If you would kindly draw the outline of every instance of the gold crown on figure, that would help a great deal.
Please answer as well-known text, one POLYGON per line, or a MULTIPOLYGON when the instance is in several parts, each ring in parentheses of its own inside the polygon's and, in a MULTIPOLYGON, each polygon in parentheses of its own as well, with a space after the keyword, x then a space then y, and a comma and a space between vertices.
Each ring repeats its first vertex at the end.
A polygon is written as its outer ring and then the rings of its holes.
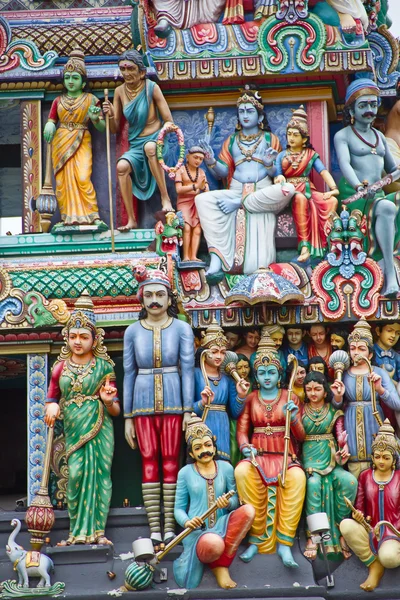
POLYGON ((389 419, 385 419, 384 423, 379 428, 374 440, 371 445, 371 455, 376 451, 383 452, 387 450, 391 452, 393 455, 398 454, 400 449, 398 441, 395 436, 394 428, 391 425, 389 419))
POLYGON ((76 72, 81 75, 86 77, 87 74, 84 60, 85 56, 83 51, 78 47, 71 51, 69 58, 64 68, 64 72, 76 72))
POLYGON ((76 328, 86 328, 91 330, 96 334, 96 320, 94 310, 94 305, 87 290, 84 290, 81 296, 76 301, 70 318, 67 324, 67 329, 76 328))
POLYGON ((259 342, 253 366, 255 372, 261 365, 274 366, 280 371, 282 370, 282 366, 279 357, 275 344, 270 336, 268 332, 267 327, 263 327, 262 329, 260 342, 259 342))
POLYGON ((200 344, 202 348, 209 348, 213 346, 223 347, 227 348, 229 344, 227 339, 224 334, 223 330, 214 319, 210 326, 206 330, 206 331, 201 333, 201 344, 200 344))
POLYGON ((252 90, 249 85, 245 85, 245 87, 240 89, 241 95, 237 101, 237 106, 242 105, 240 104, 250 103, 254 106, 259 110, 263 111, 264 107, 262 103, 262 98, 257 90, 252 90))
POLYGON ((365 342, 369 346, 373 346, 373 337, 371 331, 371 327, 364 317, 358 321, 355 325, 352 332, 348 337, 348 344, 361 341, 365 342))
POLYGON ((215 437, 212 432, 207 425, 203 422, 201 418, 194 413, 192 413, 189 421, 186 428, 185 435, 185 440, 190 449, 194 439, 200 439, 206 436, 208 436, 215 441, 215 437))
POLYGON ((307 116, 306 112, 302 104, 298 109, 292 109, 292 117, 287 125, 287 129, 291 128, 296 129, 300 132, 303 137, 308 137, 309 135, 307 116))

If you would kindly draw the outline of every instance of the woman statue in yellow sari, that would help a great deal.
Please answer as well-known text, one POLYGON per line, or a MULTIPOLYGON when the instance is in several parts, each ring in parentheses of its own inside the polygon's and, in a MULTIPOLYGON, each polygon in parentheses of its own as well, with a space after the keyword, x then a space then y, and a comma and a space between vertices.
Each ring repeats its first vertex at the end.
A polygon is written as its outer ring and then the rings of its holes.
POLYGON ((85 292, 75 303, 75 308, 67 325, 62 332, 66 343, 53 367, 46 405, 45 422, 49 427, 53 427, 62 410, 68 467, 67 499, 70 527, 68 539, 58 545, 83 544, 95 544, 106 545, 111 543, 105 536, 105 527, 110 505, 112 491, 111 470, 114 446, 114 436, 112 418, 119 415, 120 409, 115 382, 115 375, 112 362, 103 343, 104 330, 96 327, 92 301, 85 292))
POLYGON ((101 116, 97 98, 92 94, 84 92, 86 81, 86 73, 83 51, 76 49, 71 52, 70 57, 64 69, 63 78, 66 93, 56 98, 53 102, 44 131, 44 138, 48 144, 52 143, 52 161, 56 183, 56 195, 63 225, 84 225, 93 224, 106 226, 99 218, 96 194, 91 180, 92 170, 92 150, 91 137, 88 127, 89 119, 100 132, 105 131, 105 123, 101 116), (57 122, 61 123, 56 130, 57 122))

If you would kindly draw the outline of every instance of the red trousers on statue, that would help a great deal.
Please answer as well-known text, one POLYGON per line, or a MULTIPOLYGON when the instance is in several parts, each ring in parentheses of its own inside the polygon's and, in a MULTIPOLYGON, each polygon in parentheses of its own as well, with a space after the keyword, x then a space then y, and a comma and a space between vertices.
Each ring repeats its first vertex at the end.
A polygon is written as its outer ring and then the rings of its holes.
POLYGON ((153 483, 161 481, 160 476, 160 458, 162 462, 163 483, 176 483, 179 467, 179 459, 182 437, 182 415, 151 415, 134 417, 134 422, 139 449, 142 457, 142 483, 153 483))
POLYGON ((255 515, 255 509, 251 504, 246 504, 233 511, 229 519, 226 533, 224 538, 217 534, 210 531, 202 535, 196 545, 196 552, 199 559, 202 563, 208 564, 211 569, 218 567, 229 567, 233 560, 240 544, 252 525, 255 515))

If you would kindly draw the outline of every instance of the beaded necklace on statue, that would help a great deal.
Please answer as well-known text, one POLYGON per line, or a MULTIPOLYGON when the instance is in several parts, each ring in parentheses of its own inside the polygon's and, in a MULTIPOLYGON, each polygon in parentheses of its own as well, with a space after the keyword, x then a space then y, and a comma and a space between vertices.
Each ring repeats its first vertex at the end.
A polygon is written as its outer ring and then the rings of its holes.
MULTIPOLYGON (((210 477, 205 476, 200 472, 198 468, 197 463, 195 463, 195 468, 197 472, 202 478, 206 480, 207 484, 207 493, 208 507, 212 506, 216 501, 214 485, 214 481, 218 474, 218 463, 214 461, 215 469, 215 473, 210 477)), ((209 526, 210 528, 214 526, 216 522, 216 512, 209 516, 209 526)))
POLYGON ((185 167, 186 173, 189 179, 192 183, 196 183, 198 181, 199 171, 199 167, 196 167, 196 173, 195 178, 192 178, 192 177, 186 164, 185 167))
POLYGON ((72 380, 72 391, 78 393, 82 392, 84 378, 90 374, 91 374, 96 363, 95 357, 93 357, 88 363, 84 364, 75 363, 70 359, 67 360, 65 364, 66 373, 72 380))
POLYGON ((352 124, 351 128, 354 134, 364 143, 369 147, 371 148, 371 154, 377 154, 377 148, 379 144, 379 138, 378 134, 374 128, 371 128, 375 136, 375 144, 371 143, 364 138, 357 130, 352 124))
POLYGON ((71 113, 80 107, 86 99, 88 93, 84 93, 76 98, 65 94, 60 97, 60 103, 66 111, 71 113))
POLYGON ((318 408, 312 408, 307 402, 304 406, 304 411, 308 418, 313 421, 316 426, 319 426, 323 422, 327 415, 329 411, 329 404, 325 403, 322 407, 318 408))
POLYGON ((238 136, 236 136, 236 142, 239 149, 241 153, 245 158, 246 161, 250 162, 258 147, 263 139, 264 138, 260 135, 259 139, 255 142, 253 146, 247 148, 241 144, 238 136))
POLYGON ((132 90, 129 89, 126 83, 124 83, 124 91, 129 101, 132 101, 138 94, 142 89, 143 87, 143 83, 141 82, 137 87, 132 90))
POLYGON ((288 149, 286 153, 286 158, 293 168, 298 168, 298 167, 304 156, 306 152, 306 149, 304 149, 300 152, 292 152, 288 149))
POLYGON ((221 380, 221 373, 220 375, 216 377, 208 376, 209 380, 214 386, 218 386, 221 380))
POLYGON ((271 400, 273 401, 262 399, 260 391, 258 394, 259 400, 267 412, 267 413, 271 413, 273 410, 275 406, 279 401, 281 396, 281 390, 279 390, 277 395, 275 399, 271 400))
POLYGON ((247 142, 258 141, 262 135, 263 131, 252 134, 246 135, 242 132, 239 132, 239 140, 243 142, 247 142))

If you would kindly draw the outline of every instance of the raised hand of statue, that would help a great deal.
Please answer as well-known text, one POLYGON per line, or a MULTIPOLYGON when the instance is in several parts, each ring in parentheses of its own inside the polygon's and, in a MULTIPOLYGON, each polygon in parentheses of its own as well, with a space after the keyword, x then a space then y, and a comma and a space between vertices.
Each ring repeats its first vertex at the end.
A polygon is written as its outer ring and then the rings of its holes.
POLYGON ((246 381, 245 379, 241 379, 236 385, 236 390, 239 398, 243 398, 242 399, 247 397, 250 386, 250 382, 246 381))
POLYGON ((347 443, 335 453, 335 458, 336 462, 340 465, 344 465, 348 460, 350 456, 350 455, 347 443))
POLYGON ((331 390, 333 394, 335 402, 341 402, 345 393, 346 389, 344 383, 338 380, 335 380, 331 386, 331 390))
POLYGON ((104 115, 106 115, 108 114, 110 118, 114 118, 115 113, 114 108, 112 102, 109 101, 111 100, 106 99, 103 103, 102 108, 104 115))
POLYGON ((91 105, 88 110, 88 115, 92 122, 95 123, 99 122, 100 118, 100 115, 101 111, 100 107, 93 105, 91 105))
POLYGON ((56 402, 48 402, 45 406, 45 412, 44 421, 48 427, 54 427, 55 421, 59 416, 60 412, 60 407, 58 403, 56 402))
POLYGON ((106 407, 108 403, 113 402, 117 394, 117 389, 113 386, 110 385, 110 377, 108 376, 107 375, 105 383, 101 386, 99 393, 101 399, 106 405, 106 407))
POLYGON ((292 422, 296 419, 299 409, 297 405, 291 400, 283 406, 283 410, 285 413, 287 409, 288 410, 291 412, 291 420, 292 422))
POLYGON ((247 458, 251 458, 251 459, 257 456, 257 449, 253 446, 250 445, 243 447, 241 451, 244 457, 247 458))
POLYGON ((268 148, 267 148, 264 154, 263 161, 265 166, 268 168, 272 167, 275 161, 278 154, 277 150, 274 149, 270 147, 268 148))
POLYGON ((209 386, 206 386, 202 391, 200 395, 201 395, 201 400, 203 407, 207 404, 211 404, 213 402, 215 395, 214 393, 209 386))
POLYGON ((203 520, 199 517, 194 517, 194 518, 185 522, 184 526, 185 530, 186 528, 195 529, 200 527, 204 524, 203 520))
POLYGON ((229 505, 230 500, 223 495, 217 498, 216 503, 218 508, 221 509, 227 508, 229 505))
POLYGON ((133 450, 136 449, 137 445, 136 440, 136 433, 133 418, 126 418, 125 421, 125 438, 128 444, 133 450))
POLYGON ((385 391, 385 389, 382 384, 382 377, 377 373, 373 372, 368 375, 368 379, 374 384, 374 387, 379 396, 380 396, 384 395, 385 391))
POLYGON ((45 126, 44 130, 43 135, 44 138, 47 143, 51 143, 55 134, 56 130, 56 126, 54 122, 50 121, 48 121, 45 126))
POLYGON ((356 510, 352 512, 352 516, 354 520, 361 524, 364 522, 365 518, 363 513, 359 510, 356 510))
POLYGON ((213 164, 215 160, 215 157, 214 152, 211 146, 207 140, 203 138, 202 137, 199 141, 199 146, 204 150, 205 154, 205 163, 208 165, 213 164))

